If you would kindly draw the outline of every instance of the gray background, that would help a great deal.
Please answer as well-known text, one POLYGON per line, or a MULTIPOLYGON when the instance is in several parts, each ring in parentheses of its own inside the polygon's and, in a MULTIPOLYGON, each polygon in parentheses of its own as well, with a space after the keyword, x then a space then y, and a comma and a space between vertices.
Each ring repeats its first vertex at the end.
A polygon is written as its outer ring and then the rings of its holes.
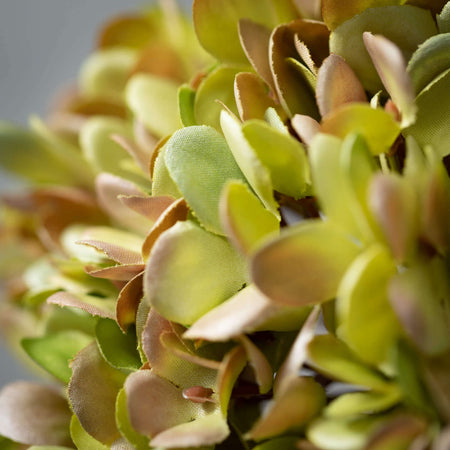
MULTIPOLYGON (((24 125, 31 114, 45 115, 52 93, 63 86, 76 79, 81 63, 93 48, 97 29, 101 23, 111 15, 125 11, 135 10, 152 1, 132 0, 0 0, 0 119, 18 122, 24 125)), ((17 362, 0 343, 0 388, 8 382, 20 379, 28 379, 33 376, 17 362)), ((14 189, 12 182, 4 173, 0 173, 0 189, 14 189)), ((190 8, 191 0, 179 0, 186 9, 190 8)))

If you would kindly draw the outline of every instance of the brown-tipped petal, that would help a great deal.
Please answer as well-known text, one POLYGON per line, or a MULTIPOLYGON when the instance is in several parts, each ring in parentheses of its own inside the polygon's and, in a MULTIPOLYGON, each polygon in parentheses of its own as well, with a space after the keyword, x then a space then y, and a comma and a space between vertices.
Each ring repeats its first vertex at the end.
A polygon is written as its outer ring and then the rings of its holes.
POLYGON ((217 391, 219 395, 220 408, 223 415, 226 416, 233 388, 240 374, 246 365, 247 361, 247 357, 246 352, 242 345, 238 345, 226 354, 221 364, 221 366, 217 375, 217 391))
POLYGON ((115 420, 115 404, 117 395, 125 380, 125 374, 115 369, 104 360, 94 342, 79 352, 74 359, 71 365, 73 374, 68 389, 69 398, 73 410, 85 430, 96 439, 103 443, 110 444, 120 437, 115 420))
POLYGON ((66 400, 61 393, 52 387, 29 382, 14 382, 4 387, 0 393, 0 431, 1 435, 14 441, 31 445, 70 445, 69 426, 71 413, 66 400))
POLYGON ((308 48, 305 44, 305 43, 301 41, 297 33, 294 37, 294 39, 295 47, 299 55, 310 71, 315 75, 317 75, 317 67, 311 56, 311 54, 308 48))
POLYGON ((189 421, 201 411, 202 406, 192 402, 183 398, 182 391, 169 381, 160 377, 152 370, 141 370, 128 376, 125 383, 125 387, 129 417, 131 424, 136 431, 147 436, 152 437, 163 431, 175 426, 189 421))
POLYGON ((238 26, 241 43, 245 53, 250 62, 257 73, 265 82, 269 86, 274 93, 275 91, 275 87, 269 61, 269 44, 271 32, 270 29, 260 24, 247 19, 241 19, 238 26))
POLYGON ((377 174, 373 178, 368 190, 368 203, 371 211, 382 230, 394 257, 398 261, 404 261, 407 256, 413 251, 418 231, 418 208, 416 194, 412 187, 402 178, 394 174, 377 174))
MULTIPOLYGON (((155 373, 169 380, 173 383, 182 388, 190 387, 193 385, 199 385, 214 388, 217 371, 212 369, 203 367, 178 356, 164 347, 161 338, 164 333, 174 334, 171 323, 158 314, 154 309, 151 309, 142 334, 142 347, 150 365, 155 373)), ((183 353, 186 350, 182 349, 183 353)))
POLYGON ((225 440, 229 433, 229 429, 226 420, 219 412, 206 415, 188 423, 184 423, 167 430, 157 435, 150 443, 151 447, 172 448, 179 448, 207 446, 213 445, 221 442, 225 440))
POLYGON ((67 292, 58 292, 47 298, 47 303, 57 305, 63 307, 72 307, 84 310, 93 316, 97 316, 105 318, 115 319, 115 315, 109 302, 97 298, 85 296, 81 299, 67 292))
POLYGON ((398 107, 402 115, 402 126, 406 127, 414 123, 416 114, 415 95, 413 86, 410 78, 406 70, 406 62, 400 49, 391 41, 380 35, 374 35, 366 31, 363 35, 364 44, 386 89, 395 105, 398 107))
POLYGON ((313 138, 320 130, 320 124, 316 120, 311 117, 306 115, 296 114, 291 120, 291 124, 294 130, 300 138, 306 145, 310 144, 313 138))
POLYGON ((110 216, 120 224, 131 230, 146 234, 153 224, 153 222, 139 214, 131 210, 122 203, 118 197, 119 195, 130 196, 142 196, 144 193, 131 182, 108 173, 101 173, 96 180, 96 189, 100 205, 110 216))
POLYGON ((80 244, 92 247, 103 253, 110 259, 121 264, 138 264, 143 263, 141 255, 127 248, 107 242, 95 240, 84 239, 76 242, 80 244))
POLYGON ((284 390, 288 387, 291 380, 297 378, 300 370, 307 359, 307 346, 314 336, 320 313, 320 307, 316 306, 310 314, 307 320, 302 327, 296 339, 292 345, 289 353, 283 364, 278 371, 274 383, 274 391, 276 395, 284 390))
POLYGON ((323 388, 311 378, 295 378, 289 382, 289 386, 269 403, 268 407, 263 416, 260 417, 248 434, 247 437, 254 440, 259 440, 279 435, 289 430, 298 430, 315 417, 326 404, 326 397, 323 388))
POLYGON ((132 157, 142 170, 145 173, 147 173, 149 167, 150 159, 150 155, 143 151, 142 148, 130 139, 125 136, 115 134, 111 135, 111 139, 123 148, 132 157))
POLYGON ((157 197, 139 196, 134 195, 128 196, 120 195, 119 198, 122 203, 129 208, 139 214, 154 222, 158 220, 161 215, 175 200, 173 197, 167 196, 155 196, 157 197))
POLYGON ((143 297, 143 273, 140 273, 130 280, 120 292, 119 295, 116 306, 116 319, 122 331, 126 332, 126 329, 131 325, 135 323, 136 315, 139 304, 143 297))
POLYGON ((185 198, 180 198, 169 205, 160 215, 147 236, 142 246, 142 254, 145 261, 147 260, 149 256, 154 243, 162 233, 172 227, 177 222, 187 220, 189 209, 184 199, 185 198))
POLYGON ((252 119, 264 119, 265 113, 268 108, 271 107, 276 109, 277 106, 272 98, 270 98, 264 83, 255 73, 241 72, 236 75, 234 87, 235 97, 237 106, 241 120, 244 121, 252 119))
POLYGON ((102 269, 98 269, 94 267, 89 266, 85 267, 85 271, 91 276, 98 278, 101 278, 118 281, 124 281, 128 282, 137 275, 144 271, 146 265, 142 264, 130 264, 126 265, 119 265, 102 269))
POLYGON ((162 345, 166 350, 183 359, 193 364, 210 369, 217 370, 220 368, 220 362, 198 356, 191 352, 190 352, 188 348, 177 335, 176 333, 170 332, 163 332, 160 336, 160 340, 162 345))
POLYGON ((332 54, 325 59, 318 72, 316 92, 317 103, 322 117, 337 109, 344 104, 354 102, 366 102, 367 98, 363 87, 350 66, 346 63, 344 59, 337 55, 332 54))
POLYGON ((248 360, 250 365, 253 369, 255 377, 260 389, 260 393, 264 394, 270 391, 273 381, 273 371, 266 357, 261 351, 250 339, 245 336, 241 336, 240 340, 247 354, 248 360))

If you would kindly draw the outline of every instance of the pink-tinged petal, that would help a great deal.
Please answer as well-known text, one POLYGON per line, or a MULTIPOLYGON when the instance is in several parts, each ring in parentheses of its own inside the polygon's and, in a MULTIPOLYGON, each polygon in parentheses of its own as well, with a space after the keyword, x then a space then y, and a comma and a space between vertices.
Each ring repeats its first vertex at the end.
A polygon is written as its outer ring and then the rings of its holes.
POLYGON ((107 279, 115 281, 125 281, 127 282, 145 270, 145 264, 129 264, 127 265, 121 265, 110 267, 102 269, 98 269, 94 267, 87 266, 85 269, 88 274, 93 277, 107 279))
POLYGON ((127 403, 130 422, 133 428, 139 433, 147 436, 152 437, 170 428, 193 420, 203 411, 203 406, 183 398, 182 391, 168 380, 159 376, 152 370, 142 370, 133 373, 127 377, 124 385, 127 399, 127 403))
POLYGON ((233 389, 238 378, 247 363, 247 357, 245 349, 240 344, 226 354, 221 364, 217 377, 217 390, 219 397, 219 401, 222 414, 226 416, 233 389))
POLYGON ((224 342, 244 334, 262 330, 287 331, 298 329, 303 321, 306 312, 299 308, 283 307, 275 304, 257 290, 253 285, 249 285, 225 302, 204 315, 187 330, 183 336, 188 339, 202 339, 213 342, 224 342))
MULTIPOLYGON (((217 370, 201 366, 197 364, 179 356, 174 352, 169 351, 170 345, 174 346, 172 341, 169 345, 166 341, 167 348, 164 346, 161 338, 165 333, 174 334, 172 324, 161 316, 153 309, 151 309, 142 334, 142 348, 152 369, 156 374, 169 380, 183 389, 196 385, 206 387, 214 388, 217 372, 217 370)), ((183 348, 181 349, 178 341, 177 346, 179 351, 182 351, 184 356, 189 352, 183 348)))
POLYGON ((188 423, 184 423, 167 430, 157 435, 150 443, 150 446, 164 448, 189 448, 214 445, 224 441, 230 432, 226 421, 219 412, 206 415, 188 423))
POLYGON ((262 416, 260 417, 247 435, 248 439, 259 440, 279 435, 289 431, 299 430, 315 417, 326 404, 326 396, 322 387, 311 378, 297 378, 291 379, 288 386, 268 404, 267 408, 262 416))
POLYGON ((52 387, 29 382, 14 382, 4 387, 0 393, 0 434, 5 437, 24 444, 49 445, 71 445, 71 440, 69 434, 69 428, 71 413, 65 398, 58 390, 52 387))
POLYGON ((417 108, 414 101, 415 97, 414 89, 410 78, 406 70, 406 63, 402 53, 398 47, 391 41, 380 35, 373 35, 369 32, 364 32, 363 35, 364 44, 386 89, 395 105, 399 108, 402 116, 402 126, 406 127, 414 123, 416 115, 417 108))
POLYGON ((137 188, 135 184, 129 181, 108 173, 101 173, 96 180, 96 189, 99 202, 104 211, 108 213, 115 221, 126 228, 143 234, 147 233, 153 224, 153 222, 125 206, 119 198, 119 195, 126 196, 143 196, 144 192, 137 188))
POLYGON ((330 223, 317 221, 309 221, 292 228, 278 239, 271 241, 256 253, 251 263, 251 276, 257 287, 265 295, 277 303, 294 306, 302 306, 315 304, 330 300, 336 295, 337 288, 341 279, 351 262, 359 252, 357 245, 349 240, 348 236, 330 223))
POLYGON ((316 306, 312 311, 300 331, 296 339, 292 345, 289 354, 277 372, 274 384, 274 391, 277 396, 278 392, 284 391, 288 387, 291 380, 297 378, 300 370, 307 359, 307 346, 314 336, 320 313, 320 307, 316 306))
POLYGON ((337 109, 342 105, 346 103, 357 102, 366 102, 367 98, 363 87, 350 66, 346 63, 344 59, 337 55, 332 54, 325 59, 318 72, 317 80, 316 93, 317 102, 321 115, 324 116, 337 109))
POLYGON ((74 307, 85 311, 94 316, 97 316, 105 318, 115 319, 115 316, 112 305, 108 301, 93 297, 87 296, 76 296, 67 292, 58 292, 47 298, 47 303, 57 305, 63 307, 74 307))
POLYGON ((116 319, 121 329, 125 332, 129 326, 135 323, 138 307, 143 297, 143 273, 140 273, 130 280, 123 288, 120 292, 117 300, 116 309, 116 319))
POLYGON ((236 75, 235 79, 234 90, 236 102, 239 114, 242 121, 253 119, 264 119, 265 113, 268 108, 277 108, 275 101, 270 97, 266 86, 262 80, 256 74, 247 72, 241 72, 236 75))
POLYGON ((103 253, 110 259, 121 264, 138 264, 143 263, 142 256, 138 253, 131 250, 127 248, 117 245, 111 243, 98 240, 83 239, 77 242, 77 244, 84 245, 95 248, 97 250, 103 253))
POLYGON ((238 27, 241 44, 248 59, 257 73, 271 89, 275 93, 275 87, 269 61, 269 45, 271 30, 265 26, 247 19, 240 19, 238 27))
POLYGON ((187 399, 195 403, 204 403, 209 402, 216 403, 212 396, 215 392, 210 388, 205 388, 202 386, 192 386, 192 387, 184 389, 182 393, 183 398, 187 399))
POLYGON ((291 124, 294 130, 302 141, 307 145, 309 145, 314 137, 320 130, 320 124, 316 120, 309 116, 299 114, 295 114, 291 120, 291 124))
POLYGON ((380 174, 374 176, 368 190, 368 201, 369 207, 376 221, 380 227, 388 243, 394 258, 398 261, 402 262, 415 251, 416 240, 417 240, 419 216, 417 195, 413 188, 406 180, 395 174, 380 174))
POLYGON ((293 0, 293 4, 301 16, 301 17, 306 19, 321 20, 322 15, 321 14, 321 0, 293 0))
POLYGON ((123 148, 135 161, 141 169, 146 175, 149 169, 150 159, 150 155, 146 154, 138 145, 129 138, 125 136, 117 134, 110 135, 112 140, 123 148))
POLYGON ((298 35, 295 35, 294 38, 295 47, 299 55, 312 74, 317 75, 317 71, 318 71, 316 64, 313 60, 310 51, 304 42, 301 41, 298 35))
POLYGON ((142 246, 142 254, 145 260, 147 260, 154 244, 158 238, 162 233, 170 228, 177 222, 187 220, 189 209, 184 199, 180 198, 169 205, 164 212, 160 215, 147 236, 142 246))
POLYGON ((145 217, 154 223, 160 216, 175 200, 173 197, 165 196, 158 196, 154 197, 133 195, 129 196, 119 195, 119 200, 128 208, 145 217))
POLYGON ((245 336, 241 336, 239 340, 240 340, 247 354, 248 361, 254 372, 256 381, 259 386, 260 393, 264 394, 270 391, 273 381, 273 371, 266 357, 261 351, 250 339, 245 336))
POLYGON ((96 343, 92 343, 77 354, 71 365, 73 374, 68 389, 69 398, 73 410, 85 431, 102 443, 110 444, 120 436, 115 419, 115 408, 116 398, 125 380, 125 374, 115 369, 105 361, 99 352, 96 343))

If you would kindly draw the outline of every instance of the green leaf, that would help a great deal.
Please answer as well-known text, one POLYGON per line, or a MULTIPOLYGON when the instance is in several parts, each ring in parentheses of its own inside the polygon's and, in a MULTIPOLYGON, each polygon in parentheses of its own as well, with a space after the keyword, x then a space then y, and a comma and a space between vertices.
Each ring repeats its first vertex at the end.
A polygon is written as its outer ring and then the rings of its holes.
POLYGON ((145 298, 167 319, 184 324, 191 324, 207 312, 237 292, 246 281, 245 264, 242 258, 225 239, 207 232, 192 222, 187 221, 176 223, 173 227, 162 234, 155 244, 149 258, 144 279, 145 298))
POLYGON ((376 155, 384 152, 388 152, 400 132, 400 126, 391 115, 382 109, 378 109, 371 108, 369 104, 361 103, 355 103, 351 104, 346 104, 326 116, 322 121, 321 128, 321 132, 331 134, 343 139, 348 135, 352 133, 360 134, 364 138, 372 153, 376 155))
POLYGON ((279 232, 279 222, 277 218, 263 206, 259 199, 251 192, 247 185, 240 181, 229 181, 222 190, 220 204, 221 222, 228 237, 233 244, 246 255, 257 247, 261 242, 264 239, 279 232))
POLYGON ((78 449, 101 450, 108 450, 109 447, 103 444, 95 439, 90 435, 86 432, 80 423, 76 415, 73 415, 70 426, 70 431, 72 439, 74 443, 78 449))
POLYGON ((245 123, 242 128, 242 133, 255 152, 257 156, 264 166, 268 168, 274 189, 279 192, 297 198, 299 198, 307 193, 310 182, 309 167, 305 150, 301 144, 289 135, 279 131, 262 121, 253 120, 245 123))
POLYGON ((114 367, 127 373, 131 371, 138 370, 142 365, 137 348, 137 342, 135 334, 132 330, 126 334, 122 332, 115 320, 99 318, 95 330, 97 343, 101 353, 108 363, 114 367))
POLYGON ((196 91, 186 84, 179 87, 178 92, 178 103, 180 118, 183 126, 187 127, 197 125, 194 112, 194 108, 196 93, 196 91))
POLYGON ((399 323, 390 305, 387 294, 387 288, 389 280, 396 272, 396 266, 385 247, 375 243, 358 256, 347 271, 340 284, 337 295, 336 310, 338 323, 337 334, 361 359, 375 365, 379 365, 386 361, 395 343, 397 337, 400 333, 399 323))
POLYGON ((194 113, 196 122, 200 124, 208 125, 220 130, 220 114, 223 107, 222 104, 226 105, 233 113, 237 115, 238 111, 236 106, 234 88, 234 81, 237 74, 242 71, 242 68, 223 66, 219 66, 208 74, 202 81, 197 90, 194 105, 194 113))
POLYGON ((250 146, 243 133, 240 122, 226 111, 222 111, 221 116, 221 126, 228 144, 238 165, 252 188, 267 209, 279 219, 278 206, 273 196, 273 189, 269 171, 263 166, 252 147, 250 146))
MULTIPOLYGON (((51 446, 45 445, 41 446, 37 445, 34 445, 30 447, 29 446, 28 450, 70 450, 72 449, 68 447, 56 446, 51 446)), ((3 450, 9 450, 9 447, 6 448, 2 447, 3 450)))
POLYGON ((168 170, 166 165, 165 158, 166 147, 161 148, 155 161, 152 180, 152 192, 153 196, 169 196, 175 199, 182 197, 177 186, 174 181, 171 177, 168 170))
POLYGON ((418 49, 414 53, 408 63, 407 69, 413 83, 416 94, 418 95, 429 85, 444 72, 446 72, 450 67, 448 56, 450 48, 450 30, 445 34, 439 34, 428 39, 420 45, 418 49))
POLYGON ((127 81, 132 69, 137 61, 137 52, 133 50, 124 48, 111 48, 113 49, 100 50, 90 55, 83 64, 80 74, 79 81, 82 92, 88 96, 93 97, 103 97, 118 100, 122 99, 124 91, 127 81))
POLYGON ((127 399, 125 390, 124 388, 119 391, 116 402, 116 422, 119 430, 124 437, 133 445, 136 450, 148 450, 149 446, 149 439, 136 431, 132 426, 130 421, 129 416, 127 405, 127 399))
POLYGON ((418 46, 428 38, 436 34, 437 30, 432 16, 429 11, 413 6, 404 6, 393 5, 366 9, 361 14, 354 16, 340 25, 330 35, 330 51, 344 58, 354 71, 365 88, 373 93, 383 88, 377 73, 365 48, 363 40, 363 32, 368 31, 374 34, 380 34, 398 46, 405 60, 408 61, 418 46))
POLYGON ((137 74, 131 78, 126 87, 126 100, 129 107, 138 120, 142 121, 149 131, 160 138, 169 135, 182 126, 180 119, 178 107, 178 87, 176 83, 164 78, 149 74, 137 74))
POLYGON ((311 366, 320 372, 334 379, 361 386, 368 387, 376 391, 383 392, 387 392, 392 391, 392 384, 385 379, 382 375, 366 365, 341 341, 332 335, 316 335, 309 343, 307 347, 308 357, 308 361, 311 366))
POLYGON ((330 300, 334 297, 341 279, 350 264, 358 253, 359 249, 349 238, 347 234, 327 222, 315 221, 308 221, 293 227, 279 238, 270 242, 259 250, 255 255, 251 264, 251 275, 256 285, 261 292, 277 303, 294 306, 301 306, 319 303, 330 300))
POLYGON ((166 165, 170 175, 195 215, 207 230, 219 234, 223 234, 222 228, 219 217, 219 201, 222 190, 227 181, 233 179, 246 181, 243 174, 236 163, 230 150, 222 135, 212 128, 205 126, 196 126, 182 129, 176 132, 167 143, 165 158, 166 165))
POLYGON ((69 363, 75 355, 92 341, 92 337, 78 331, 72 330, 68 330, 46 335, 42 337, 30 338, 25 338, 21 340, 21 345, 29 357, 51 374, 63 382, 67 384, 70 380, 72 373, 69 363))
POLYGON ((448 2, 447 2, 440 13, 440 14, 437 15, 437 22, 440 34, 441 33, 449 33, 450 31, 450 3, 448 2))
POLYGON ((448 69, 429 84, 419 95, 416 100, 418 110, 417 119, 414 125, 404 130, 404 134, 413 136, 419 145, 423 148, 429 144, 439 159, 450 153, 448 145, 450 138, 450 128, 449 124, 450 110, 450 98, 447 94, 450 88, 450 69, 448 69))

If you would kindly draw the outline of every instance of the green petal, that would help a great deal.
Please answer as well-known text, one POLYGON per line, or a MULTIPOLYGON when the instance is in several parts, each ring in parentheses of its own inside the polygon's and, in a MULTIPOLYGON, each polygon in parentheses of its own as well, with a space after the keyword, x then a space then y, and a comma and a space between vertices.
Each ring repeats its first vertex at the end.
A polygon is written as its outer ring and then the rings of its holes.
POLYGON ((144 284, 147 300, 167 319, 184 324, 191 324, 204 314, 237 292, 245 282, 245 265, 241 257, 230 245, 226 240, 210 233, 189 221, 177 223, 170 229, 162 234, 154 246, 147 265, 144 284))
POLYGON ((301 306, 319 303, 332 299, 336 294, 338 285, 348 266, 358 253, 358 247, 350 241, 347 235, 330 224, 316 221, 302 223, 283 235, 278 239, 272 241, 257 252, 252 262, 251 269, 252 277, 256 285, 264 294, 277 303, 294 306, 301 306))
POLYGON ((437 15, 437 21, 440 34, 441 33, 446 33, 450 32, 450 4, 447 2, 440 13, 440 14, 437 15))
POLYGON ((238 165, 252 188, 267 209, 279 219, 278 206, 273 197, 273 189, 269 171, 261 163, 252 147, 250 146, 243 133, 240 122, 226 111, 222 111, 221 116, 221 126, 228 144, 238 165))
POLYGON ((72 418, 70 426, 71 437, 74 443, 79 450, 84 448, 92 450, 108 450, 109 446, 107 446, 95 439, 85 431, 81 424, 76 415, 75 414, 72 418))
POLYGON ((247 185, 239 181, 229 181, 225 186, 222 192, 220 204, 221 221, 228 237, 233 244, 245 254, 249 253, 257 247, 261 242, 264 239, 279 232, 279 221, 273 214, 266 209, 255 195, 250 190, 247 185))
POLYGON ((331 134, 343 139, 349 134, 354 133, 360 134, 366 141, 372 153, 376 155, 384 152, 388 152, 400 132, 400 126, 390 114, 380 108, 374 109, 364 103, 355 103, 351 104, 347 104, 329 114, 322 120, 321 129, 323 133, 331 134))
POLYGON ((83 65, 80 74, 79 81, 82 92, 88 96, 93 97, 102 97, 114 99, 121 99, 130 73, 137 60, 137 54, 134 50, 123 48, 112 48, 98 51, 90 55, 83 65))
POLYGON ((226 105, 233 113, 237 115, 238 111, 236 106, 234 90, 234 81, 237 74, 242 71, 242 68, 223 66, 219 66, 205 77, 198 88, 195 99, 194 106, 194 114, 197 123, 211 126, 220 131, 220 114, 223 108, 222 104, 226 105))
POLYGON ((176 132, 168 142, 165 154, 165 162, 170 175, 195 215, 207 230, 219 234, 223 234, 222 228, 219 217, 219 201, 222 190, 227 181, 232 179, 245 180, 244 176, 236 163, 230 150, 222 135, 212 128, 204 126, 185 128, 176 132))
POLYGON ((407 69, 413 83, 415 91, 417 95, 443 73, 450 68, 450 63, 448 57, 450 46, 450 30, 445 34, 439 34, 428 39, 420 45, 418 49, 414 53, 408 63, 407 69))
POLYGON ((181 123, 178 108, 178 88, 177 84, 167 79, 153 75, 147 74, 137 74, 131 78, 126 87, 126 99, 129 107, 138 120, 142 121, 148 130, 156 136, 161 137, 169 135, 182 126, 181 123))
POLYGON ((174 181, 171 177, 167 168, 165 160, 165 155, 166 147, 163 147, 159 152, 155 160, 152 181, 152 192, 153 196, 167 196, 171 197, 175 199, 182 197, 177 186, 174 181))
POLYGON ((25 350, 29 357, 51 374, 60 380, 67 384, 70 380, 72 373, 69 363, 75 355, 92 341, 92 337, 80 332, 73 330, 69 330, 40 337, 32 338, 26 338, 21 341, 22 348, 25 350))
POLYGON ((252 120, 244 124, 242 128, 243 135, 254 150, 262 164, 269 169, 270 174, 274 189, 279 192, 293 197, 298 198, 305 195, 308 189, 308 184, 310 183, 309 168, 305 150, 301 144, 290 136, 279 131, 262 121, 252 120))
POLYGON ((197 125, 194 112, 194 102, 195 104, 196 91, 192 89, 189 85, 186 84, 181 86, 178 90, 178 101, 180 118, 182 123, 184 127, 197 125))
POLYGON ((332 335, 318 335, 311 340, 307 347, 308 357, 308 361, 311 366, 320 372, 335 379, 360 386, 368 387, 381 392, 392 391, 392 385, 382 375, 363 363, 344 343, 332 335))
POLYGON ((388 357, 400 332, 399 324, 389 302, 387 294, 387 286, 390 279, 396 272, 396 267, 387 250, 381 246, 376 244, 367 249, 356 258, 346 273, 339 286, 336 305, 338 325, 337 333, 361 359, 375 365, 383 363, 388 357))
POLYGON ((130 422, 128 410, 127 405, 127 398, 126 394, 125 389, 121 389, 117 397, 116 404, 116 420, 118 428, 122 435, 133 445, 136 450, 148 450, 149 446, 149 439, 136 431, 132 426, 130 422))
POLYGON ((364 46, 363 37, 363 32, 367 31, 382 35, 398 46, 407 62, 418 46, 428 38, 436 34, 437 30, 432 16, 429 11, 412 6, 397 6, 393 5, 366 9, 361 14, 354 16, 340 25, 330 35, 330 51, 344 58, 354 71, 366 89, 373 93, 383 88, 379 77, 364 46))
POLYGON ((407 135, 412 135, 422 148, 428 145, 432 147, 438 158, 441 158, 449 154, 450 126, 449 127, 450 107, 450 98, 447 94, 450 88, 450 69, 449 69, 432 81, 419 95, 416 100, 418 111, 416 123, 403 132, 407 135), (438 109, 435 105, 439 105, 438 109))
POLYGON ((95 330, 97 343, 100 351, 107 362, 115 368, 123 371, 127 373, 131 371, 138 370, 142 365, 137 348, 137 342, 134 332, 130 332, 126 334, 122 332, 117 324, 114 320, 99 318, 95 330))
POLYGON ((104 360, 97 348, 96 343, 92 343, 76 355, 71 366, 73 373, 68 389, 68 393, 71 406, 81 425, 88 434, 102 443, 110 444, 120 436, 115 421, 115 405, 117 395, 125 380, 126 375, 115 369, 104 360))

